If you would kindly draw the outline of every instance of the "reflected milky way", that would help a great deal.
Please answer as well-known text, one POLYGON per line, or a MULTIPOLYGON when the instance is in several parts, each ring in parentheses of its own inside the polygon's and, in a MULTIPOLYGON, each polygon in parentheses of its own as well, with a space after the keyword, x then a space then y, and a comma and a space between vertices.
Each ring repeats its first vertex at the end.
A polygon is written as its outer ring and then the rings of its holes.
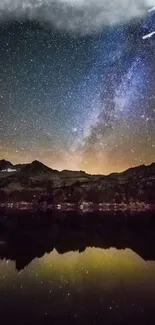
MULTIPOLYGON (((57 324, 63 324, 63 321, 81 324, 100 324, 104 320, 113 324, 117 321, 123 320, 123 324, 130 324, 134 321, 141 321, 141 324, 145 324, 146 319, 148 319, 148 309, 150 319, 154 316, 155 282, 155 263, 146 262, 139 256, 129 249, 118 250, 114 248, 107 249, 93 248, 86 248, 84 252, 69 252, 62 255, 58 253, 55 249, 50 253, 46 254, 42 257, 36 258, 23 270, 18 273, 14 266, 14 263, 8 260, 4 260, 0 262, 0 299, 1 305, 0 320, 8 321, 14 316, 21 324, 24 319, 28 325, 32 322, 35 324, 50 324, 52 320, 57 324)), ((25 250, 22 254, 26 254, 25 250)))
POLYGON ((154 214, 131 214, 107 214, 93 213, 80 214, 76 212, 72 213, 40 214, 35 217, 27 213, 22 215, 12 215, 0 226, 0 301, 1 305, 0 314, 1 323, 11 322, 13 318, 20 324, 64 324, 64 322, 81 325, 94 324, 101 325, 105 319, 105 324, 126 324, 137 323, 144 324, 155 319, 154 305, 155 295, 155 239, 154 214))

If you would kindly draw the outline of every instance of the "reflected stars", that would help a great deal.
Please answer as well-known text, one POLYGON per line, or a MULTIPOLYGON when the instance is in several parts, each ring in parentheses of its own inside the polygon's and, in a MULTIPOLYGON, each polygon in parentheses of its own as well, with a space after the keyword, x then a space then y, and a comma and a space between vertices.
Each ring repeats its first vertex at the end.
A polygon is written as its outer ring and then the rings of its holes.
POLYGON ((0 267, 1 277, 4 277, 3 286, 1 282, 1 291, 3 295, 2 305, 0 316, 3 311, 7 307, 12 316, 12 300, 14 315, 20 320, 26 303, 27 308, 26 315, 26 319, 38 323, 38 321, 44 322, 54 320, 58 323, 65 319, 67 323, 77 321, 80 323, 83 319, 92 319, 94 324, 99 324, 104 319, 108 323, 114 319, 119 320, 125 317, 133 316, 135 321, 135 315, 140 319, 141 315, 147 315, 148 309, 153 313, 154 307, 154 286, 155 278, 154 266, 153 262, 146 262, 135 253, 128 249, 123 250, 109 249, 87 248, 84 252, 80 253, 76 252, 71 252, 60 255, 54 250, 40 258, 34 259, 20 274, 15 270, 14 263, 10 261, 7 263, 3 260, 0 267), (38 278, 36 283, 36 273, 38 278), (52 264, 52 267, 48 267, 52 264))

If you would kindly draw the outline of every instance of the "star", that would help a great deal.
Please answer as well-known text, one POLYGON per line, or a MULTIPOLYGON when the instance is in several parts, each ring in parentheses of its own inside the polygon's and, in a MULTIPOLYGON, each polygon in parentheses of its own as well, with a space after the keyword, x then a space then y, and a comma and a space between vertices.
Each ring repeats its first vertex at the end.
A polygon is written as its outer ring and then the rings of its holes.
POLYGON ((149 164, 154 160, 154 148, 151 144, 155 142, 155 114, 154 57, 155 43, 152 39, 143 41, 141 36, 155 28, 153 13, 146 10, 145 15, 135 22, 130 20, 121 24, 110 25, 94 33, 68 33, 42 21, 13 19, 2 22, 0 37, 1 46, 0 51, 1 80, 0 99, 0 153, 1 157, 15 164, 31 162, 37 159, 52 168, 60 170, 64 169, 83 170, 89 173, 107 174, 113 172, 118 172, 140 163, 149 164))

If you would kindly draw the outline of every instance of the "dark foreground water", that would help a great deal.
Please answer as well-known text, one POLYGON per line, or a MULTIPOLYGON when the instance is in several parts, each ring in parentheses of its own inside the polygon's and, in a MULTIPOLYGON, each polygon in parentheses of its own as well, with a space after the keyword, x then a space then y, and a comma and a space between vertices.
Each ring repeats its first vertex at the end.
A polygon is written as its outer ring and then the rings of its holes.
POLYGON ((117 222, 111 226, 100 219, 95 222, 90 219, 90 223, 83 221, 76 223, 62 218, 58 221, 54 221, 49 225, 43 223, 37 227, 31 227, 30 223, 26 226, 8 223, 0 229, 0 324, 103 324, 155 324, 155 227, 147 221, 142 224, 138 223, 121 223, 117 222))

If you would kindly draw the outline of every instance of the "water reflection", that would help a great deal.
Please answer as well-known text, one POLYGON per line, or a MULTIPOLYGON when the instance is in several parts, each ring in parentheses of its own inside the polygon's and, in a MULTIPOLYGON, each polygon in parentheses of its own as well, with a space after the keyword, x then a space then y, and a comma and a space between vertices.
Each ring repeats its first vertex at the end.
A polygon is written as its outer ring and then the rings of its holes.
POLYGON ((105 224, 100 224, 90 228, 90 225, 73 227, 69 225, 60 225, 53 223, 50 228, 48 227, 41 229, 33 229, 29 228, 23 229, 17 229, 10 232, 9 233, 4 231, 0 238, 0 258, 15 261, 16 269, 20 271, 30 263, 34 259, 37 257, 41 257, 46 253, 50 253, 55 249, 60 255, 72 251, 84 252, 87 247, 93 247, 107 249, 114 247, 119 250, 129 248, 145 260, 155 260, 155 228, 139 228, 139 229, 132 227, 123 227, 119 225, 118 227, 105 227, 105 224))
POLYGON ((59 223, 53 222, 50 226, 37 229, 23 228, 2 230, 0 237, 0 312, 0 323, 33 324, 77 324, 81 325, 94 324, 155 324, 155 312, 154 308, 155 294, 155 250, 155 228, 129 226, 116 226, 112 228, 103 223, 93 224, 76 224, 59 223))

